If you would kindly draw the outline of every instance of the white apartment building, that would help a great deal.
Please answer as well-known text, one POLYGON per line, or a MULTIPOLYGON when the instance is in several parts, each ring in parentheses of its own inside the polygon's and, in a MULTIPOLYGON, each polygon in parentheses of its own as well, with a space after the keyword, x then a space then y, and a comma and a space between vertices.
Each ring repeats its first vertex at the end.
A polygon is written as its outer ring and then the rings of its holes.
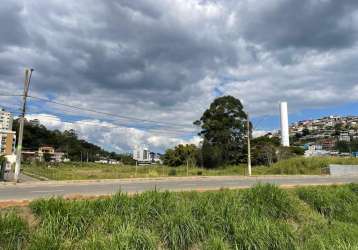
POLYGON ((0 130, 0 155, 11 155, 15 153, 16 136, 16 132, 15 131, 5 130, 0 130))
POLYGON ((13 120, 13 118, 10 112, 6 112, 3 108, 0 108, 0 129, 3 130, 12 130, 13 120))
POLYGON ((150 150, 146 147, 136 147, 133 151, 133 159, 139 162, 140 163, 151 163, 150 150))

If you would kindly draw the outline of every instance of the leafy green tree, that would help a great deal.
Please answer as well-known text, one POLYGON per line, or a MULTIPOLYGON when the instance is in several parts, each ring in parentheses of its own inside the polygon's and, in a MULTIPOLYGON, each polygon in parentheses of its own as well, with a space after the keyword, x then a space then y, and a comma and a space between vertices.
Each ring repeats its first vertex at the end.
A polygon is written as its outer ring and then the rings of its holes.
MULTIPOLYGON (((83 140, 78 139, 77 133, 73 129, 62 132, 58 130, 49 130, 44 126, 40 124, 36 123, 31 123, 31 121, 25 121, 25 125, 23 141, 23 148, 29 150, 36 150, 40 147, 46 145, 53 146, 55 150, 64 152, 72 161, 79 161, 81 158, 81 151, 83 160, 87 158, 87 152, 88 154, 89 161, 93 161, 98 160, 101 156, 105 156, 111 154, 105 151, 96 145, 83 140)), ((18 120, 14 120, 13 128, 17 132, 19 125, 18 120)))
POLYGON ((6 160, 4 156, 0 155, 0 180, 3 180, 4 179, 5 169, 5 164, 6 160))
POLYGON ((209 108, 203 114, 200 120, 194 122, 194 124, 201 127, 202 131, 198 134, 203 137, 204 141, 202 149, 203 151, 203 159, 205 167, 214 167, 226 164, 236 164, 245 160, 245 150, 244 150, 246 142, 245 138, 247 133, 247 128, 246 124, 247 120, 247 114, 244 112, 242 103, 234 97, 230 96, 224 96, 216 99, 212 102, 209 108))
POLYGON ((291 146, 290 149, 293 154, 297 156, 303 156, 305 152, 305 149, 302 147, 295 146, 291 146))
POLYGON ((343 141, 339 141, 337 142, 335 147, 336 149, 337 150, 342 153, 347 153, 358 152, 358 140, 353 140, 349 142, 343 141))
POLYGON ((265 165, 269 166, 276 162, 277 161, 277 157, 276 153, 277 149, 280 145, 280 143, 279 138, 275 137, 271 138, 266 136, 262 136, 252 140, 252 164, 255 165, 265 165))
POLYGON ((309 129, 305 128, 302 130, 302 136, 306 136, 310 134, 310 133, 309 129))
POLYGON ((180 144, 181 145, 177 145, 174 149, 167 149, 165 153, 162 157, 163 162, 165 165, 172 166, 177 167, 175 166, 187 165, 191 166, 196 165, 199 150, 195 145, 191 144, 184 145, 180 144))

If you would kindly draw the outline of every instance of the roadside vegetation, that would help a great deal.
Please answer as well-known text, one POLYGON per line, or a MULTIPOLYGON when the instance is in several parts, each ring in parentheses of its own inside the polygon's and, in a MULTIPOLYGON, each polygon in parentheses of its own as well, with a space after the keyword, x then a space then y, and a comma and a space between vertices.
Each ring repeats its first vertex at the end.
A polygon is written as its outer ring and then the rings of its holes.
POLYGON ((272 185, 260 185, 250 189, 235 191, 224 190, 204 193, 191 192, 175 193, 166 192, 162 193, 154 191, 132 196, 120 193, 108 198, 72 201, 60 199, 37 200, 30 204, 31 216, 35 218, 35 222, 27 223, 27 217, 22 214, 21 209, 0 211, 0 249, 315 249, 358 249, 358 184, 351 184, 342 186, 313 187, 284 190, 272 185))
MULTIPOLYGON (((245 164, 233 166, 224 166, 212 169, 201 168, 194 166, 186 166, 170 167, 163 165, 159 165, 139 166, 137 167, 129 165, 108 165, 92 163, 64 163, 60 164, 40 163, 38 164, 24 165, 23 170, 25 174, 44 177, 51 180, 85 180, 96 179, 139 178, 151 178, 173 176, 207 176, 244 175, 248 172, 245 164)), ((253 175, 318 175, 325 174, 329 164, 358 164, 358 158, 311 158, 298 157, 280 161, 270 166, 257 166, 253 167, 253 175)))

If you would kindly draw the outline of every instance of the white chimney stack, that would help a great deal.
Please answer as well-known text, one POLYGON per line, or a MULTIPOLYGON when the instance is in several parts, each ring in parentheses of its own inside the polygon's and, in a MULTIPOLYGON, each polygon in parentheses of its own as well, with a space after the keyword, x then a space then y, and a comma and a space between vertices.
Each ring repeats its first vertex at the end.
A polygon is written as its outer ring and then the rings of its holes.
POLYGON ((281 102, 280 105, 281 126, 281 142, 282 146, 287 147, 291 146, 290 145, 289 140, 289 130, 288 117, 288 113, 287 102, 281 102))

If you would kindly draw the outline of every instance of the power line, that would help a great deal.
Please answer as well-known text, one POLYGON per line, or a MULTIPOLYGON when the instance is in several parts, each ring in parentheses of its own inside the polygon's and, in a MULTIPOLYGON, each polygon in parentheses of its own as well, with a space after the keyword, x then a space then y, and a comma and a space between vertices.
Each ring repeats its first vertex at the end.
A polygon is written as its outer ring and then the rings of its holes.
POLYGON ((84 120, 69 120, 66 117, 67 121, 64 120, 66 114, 62 113, 61 115, 59 112, 55 112, 55 114, 44 114, 40 113, 36 114, 37 113, 33 113, 30 115, 37 115, 44 116, 53 120, 57 119, 54 117, 58 117, 62 119, 62 121, 70 123, 88 122, 90 119, 89 123, 90 122, 95 120, 104 123, 108 123, 113 124, 117 126, 121 126, 122 129, 123 127, 130 128, 136 128, 142 130, 150 131, 152 132, 156 131, 163 132, 161 131, 179 133, 181 134, 188 133, 197 133, 197 130, 188 128, 186 130, 185 128, 181 129, 179 128, 177 129, 169 127, 161 127, 157 128, 155 127, 135 126, 131 126, 127 123, 122 123, 124 122, 117 123, 119 122, 113 123, 117 120, 112 120, 106 121, 108 120, 95 119, 91 117, 86 116, 82 116, 84 120))
POLYGON ((157 125, 166 125, 178 127, 187 127, 187 125, 174 123, 158 121, 154 120, 137 118, 135 117, 121 115, 115 114, 108 112, 101 111, 93 109, 79 107, 59 102, 50 100, 48 99, 29 95, 28 97, 39 100, 70 108, 79 110, 84 111, 100 114, 108 116, 117 117, 123 119, 137 121, 148 123, 153 123, 157 125))
MULTIPOLYGON (((173 134, 173 135, 189 133, 196 133, 196 130, 182 129, 176 129, 168 127, 166 128, 148 128, 139 126, 138 130, 139 129, 154 134, 164 134, 161 132, 165 132, 165 134, 173 134)), ((33 98, 43 100, 48 102, 58 104, 65 107, 74 108, 87 111, 94 112, 105 115, 109 116, 109 115, 123 119, 121 115, 118 115, 100 111, 94 110, 90 110, 65 104, 52 101, 48 100, 44 98, 30 96, 33 98)), ((115 123, 114 124, 112 120, 109 123, 113 124, 105 127, 110 128, 133 128, 124 123, 121 124, 115 123)), ((78 123, 89 125, 100 125, 97 123, 93 123, 86 121, 77 121, 79 120, 71 121, 65 121, 62 116, 62 122, 71 123, 73 124, 78 123)), ((157 125, 162 126, 167 123, 163 122, 159 122, 151 120, 133 118, 135 119, 148 122, 153 122, 151 123, 157 122, 156 126, 157 125)), ((5 107, 6 109, 15 114, 20 114, 20 106, 18 111, 11 108, 5 107)), ((45 114, 37 114, 37 115, 46 116, 48 119, 53 120, 57 119, 51 115, 45 114)), ((24 96, 22 95, 15 95, 5 94, 1 93, 0 96, 24 96)), ((81 115, 85 118, 90 119, 90 117, 81 115)), ((105 126, 102 124, 99 126, 103 127, 105 126)), ((35 112, 31 115, 36 115, 35 112)), ((103 122, 109 122, 107 121, 100 121, 103 122)), ((69 110, 63 110, 67 112, 69 110)), ((167 124, 173 124, 172 122, 167 124)), ((177 124, 173 125, 181 126, 177 124)), ((58 116, 58 113, 55 114, 58 116)))
MULTIPOLYGON (((96 123, 89 121, 73 121, 63 120, 62 118, 61 122, 68 123, 72 124, 70 125, 82 124, 96 127, 111 128, 109 129, 120 128, 124 128, 131 129, 130 127, 126 127, 119 125, 111 123, 110 124, 96 123)), ((185 131, 180 131, 157 129, 149 129, 146 131, 142 131, 144 132, 152 134, 163 135, 178 135, 186 133, 193 133, 195 132, 185 131)), ((50 115, 42 114, 39 115, 44 116, 49 120, 58 121, 58 119, 50 115)))
POLYGON ((24 95, 22 94, 16 94, 4 93, 0 93, 0 96, 9 97, 21 97, 24 95))

